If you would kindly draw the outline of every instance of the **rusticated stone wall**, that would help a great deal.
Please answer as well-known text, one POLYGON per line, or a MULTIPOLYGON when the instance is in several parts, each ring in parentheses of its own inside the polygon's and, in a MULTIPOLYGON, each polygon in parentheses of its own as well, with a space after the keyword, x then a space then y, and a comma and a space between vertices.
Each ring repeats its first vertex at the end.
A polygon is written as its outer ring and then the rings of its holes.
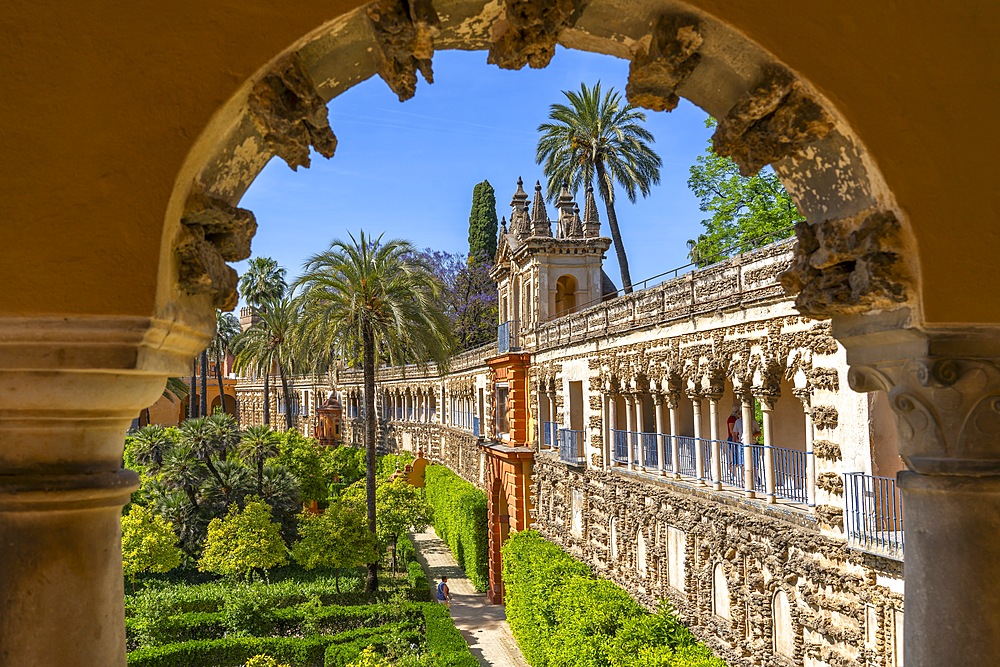
POLYGON ((894 649, 903 602, 901 592, 894 592, 902 578, 902 563, 849 550, 842 541, 821 535, 814 518, 805 513, 748 502, 733 494, 710 493, 667 481, 652 481, 617 471, 585 470, 564 465, 553 454, 541 453, 536 456, 533 486, 536 528, 546 537, 593 567, 596 573, 616 582, 652 609, 663 600, 669 601, 692 631, 731 666, 814 665, 886 667, 897 664, 894 649), (788 597, 790 617, 783 627, 775 627, 774 601, 780 590, 788 597), (713 605, 715 566, 721 565, 728 591, 721 591, 728 604, 713 605), (786 638, 793 655, 779 655, 776 643, 786 638))

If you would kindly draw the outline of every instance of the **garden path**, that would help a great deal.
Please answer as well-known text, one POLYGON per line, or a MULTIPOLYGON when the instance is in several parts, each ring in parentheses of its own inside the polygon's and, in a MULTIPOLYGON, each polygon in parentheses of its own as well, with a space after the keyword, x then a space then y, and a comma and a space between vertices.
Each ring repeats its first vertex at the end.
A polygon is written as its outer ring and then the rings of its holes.
POLYGON ((436 589, 437 584, 442 576, 447 576, 452 599, 450 612, 455 625, 469 644, 471 651, 484 667, 528 667, 505 619, 504 606, 490 604, 485 595, 477 592, 455 560, 447 545, 429 527, 426 531, 410 535, 420 562, 432 580, 432 594, 436 589))

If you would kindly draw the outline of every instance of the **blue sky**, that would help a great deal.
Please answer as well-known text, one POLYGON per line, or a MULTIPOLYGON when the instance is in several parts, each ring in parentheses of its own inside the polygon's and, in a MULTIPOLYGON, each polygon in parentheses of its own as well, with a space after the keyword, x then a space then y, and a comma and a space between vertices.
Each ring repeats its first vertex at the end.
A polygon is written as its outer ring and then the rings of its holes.
MULTIPOLYGON (((538 125, 547 119, 550 104, 565 101, 561 92, 599 81, 623 93, 628 71, 628 61, 560 48, 549 68, 508 72, 486 64, 486 52, 439 51, 434 57, 435 84, 420 83, 415 97, 402 104, 377 76, 352 88, 329 103, 331 124, 340 142, 331 161, 314 154, 311 169, 293 172, 279 159, 272 159, 245 194, 240 205, 255 212, 260 227, 253 243, 253 254, 271 256, 287 269, 290 280, 297 276, 307 257, 328 247, 330 241, 358 230, 411 240, 416 246, 465 253, 473 185, 487 178, 496 190, 498 216, 509 216, 509 203, 520 175, 530 196, 543 171, 534 161, 538 125)), ((699 203, 686 185, 689 168, 705 148, 710 131, 704 127, 705 113, 685 100, 671 114, 647 112, 647 126, 656 139, 654 147, 663 160, 660 185, 633 206, 622 194, 615 204, 634 283, 686 263, 686 241, 701 232, 699 203)), ((605 262, 605 270, 620 287, 619 272, 612 248, 605 262)), ((603 205, 599 200, 603 234, 609 235, 603 205)))

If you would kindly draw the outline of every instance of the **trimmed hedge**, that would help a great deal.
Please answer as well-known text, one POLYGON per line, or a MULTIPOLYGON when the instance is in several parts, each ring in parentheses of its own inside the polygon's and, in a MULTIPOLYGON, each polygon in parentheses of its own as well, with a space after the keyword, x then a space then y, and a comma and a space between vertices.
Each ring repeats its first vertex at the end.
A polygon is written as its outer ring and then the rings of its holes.
POLYGON ((609 581, 595 578, 587 566, 566 554, 557 546, 545 540, 535 531, 526 531, 510 537, 501 549, 507 621, 528 663, 534 667, 604 666, 617 667, 725 667, 725 663, 712 655, 666 607, 654 614, 647 612, 622 589, 609 581))
POLYGON ((468 578, 479 591, 485 591, 488 586, 488 562, 487 558, 488 542, 487 501, 485 494, 444 466, 433 465, 426 468, 426 491, 427 499, 433 510, 433 525, 436 533, 449 547, 468 578))
POLYGON ((362 627, 332 635, 312 637, 280 637, 276 638, 230 637, 172 643, 133 651, 128 654, 128 667, 190 667, 211 665, 215 667, 239 667, 254 655, 265 654, 296 667, 345 667, 370 645, 382 654, 391 646, 420 646, 435 667, 478 667, 478 663, 461 634, 453 625, 447 607, 434 603, 409 603, 394 612, 400 620, 374 627, 362 627))

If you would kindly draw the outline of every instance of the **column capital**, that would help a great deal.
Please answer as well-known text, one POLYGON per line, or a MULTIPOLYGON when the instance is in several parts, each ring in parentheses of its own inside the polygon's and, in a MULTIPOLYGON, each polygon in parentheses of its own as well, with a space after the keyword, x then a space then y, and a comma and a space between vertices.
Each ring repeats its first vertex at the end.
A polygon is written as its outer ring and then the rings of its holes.
POLYGON ((760 402, 763 410, 769 411, 773 410, 776 402, 781 396, 762 391, 754 391, 752 396, 760 402))
POLYGON ((660 392, 652 392, 652 398, 653 402, 656 407, 663 405, 664 401, 664 395, 660 392))
POLYGON ((849 354, 850 371, 848 377, 851 387, 858 391, 886 391, 897 422, 901 454, 910 470, 926 474, 954 474, 975 475, 1000 473, 1000 447, 997 443, 1000 423, 1000 332, 966 331, 917 332, 909 330, 907 344, 894 349, 876 338, 867 346, 858 344, 864 339, 853 338, 849 354))
POLYGON ((797 388, 792 390, 792 394, 803 403, 806 408, 810 408, 811 402, 812 390, 809 388, 797 388))
POLYGON ((679 405, 679 392, 675 391, 669 391, 664 393, 664 396, 667 407, 672 410, 677 409, 679 405))

